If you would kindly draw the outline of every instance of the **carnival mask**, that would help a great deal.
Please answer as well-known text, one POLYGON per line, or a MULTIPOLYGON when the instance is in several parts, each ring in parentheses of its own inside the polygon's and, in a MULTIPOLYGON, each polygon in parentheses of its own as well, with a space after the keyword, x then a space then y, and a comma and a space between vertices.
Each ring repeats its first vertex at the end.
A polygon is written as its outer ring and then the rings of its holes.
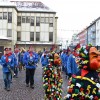
POLYGON ((90 69, 93 70, 98 70, 100 67, 100 53, 95 47, 91 47, 89 51, 90 64, 90 69))
POLYGON ((61 60, 58 54, 56 52, 54 55, 54 64, 56 65, 60 65, 61 64, 61 60))

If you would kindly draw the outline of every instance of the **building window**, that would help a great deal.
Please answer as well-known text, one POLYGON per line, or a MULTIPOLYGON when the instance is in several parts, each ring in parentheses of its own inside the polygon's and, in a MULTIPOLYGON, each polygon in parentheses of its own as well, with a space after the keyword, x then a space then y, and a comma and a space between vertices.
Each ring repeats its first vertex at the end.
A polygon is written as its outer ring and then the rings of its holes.
POLYGON ((49 19, 49 23, 53 23, 53 17, 50 17, 49 19))
POLYGON ((34 26, 34 16, 31 16, 31 26, 34 26))
POLYGON ((3 19, 7 19, 7 12, 3 12, 3 19))
POLYGON ((26 23, 30 23, 30 16, 26 16, 26 23))
POLYGON ((36 41, 40 41, 40 32, 36 32, 36 41))
POLYGON ((8 23, 12 23, 12 12, 8 12, 8 23))
POLYGON ((41 17, 41 23, 45 23, 45 17, 41 17))
POLYGON ((47 23, 49 23, 49 18, 47 16, 45 19, 46 24, 47 23))
POLYGON ((53 27, 53 17, 50 17, 49 20, 49 27, 53 27))
POLYGON ((53 42, 53 32, 49 32, 49 41, 52 42, 53 42))
POLYGON ((22 23, 25 23, 26 17, 24 16, 22 16, 22 23))
POLYGON ((53 27, 53 23, 49 23, 49 27, 53 27))
POLYGON ((21 41, 21 32, 19 30, 17 33, 17 41, 21 41))
POLYGON ((40 17, 36 17, 36 26, 40 26, 40 17))
POLYGON ((21 16, 18 16, 17 19, 17 26, 21 26, 21 16))
POLYGON ((2 19, 2 12, 0 12, 0 19, 2 19))
POLYGON ((12 37, 12 31, 13 30, 9 29, 7 31, 7 37, 12 37))
POLYGON ((30 32, 30 41, 34 41, 34 32, 30 32))

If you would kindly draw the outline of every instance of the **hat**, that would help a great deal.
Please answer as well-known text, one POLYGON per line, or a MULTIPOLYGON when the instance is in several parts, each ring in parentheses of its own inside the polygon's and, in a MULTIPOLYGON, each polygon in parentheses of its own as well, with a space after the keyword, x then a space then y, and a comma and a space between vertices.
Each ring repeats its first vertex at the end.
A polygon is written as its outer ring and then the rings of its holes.
POLYGON ((68 47, 66 51, 67 53, 72 51, 71 50, 69 47, 68 47))
POLYGON ((13 50, 10 48, 8 48, 8 50, 13 50))
POLYGON ((81 46, 79 42, 75 47, 74 49, 77 50, 81 48, 81 46))
POLYGON ((5 47, 4 51, 8 51, 10 49, 6 48, 5 47))

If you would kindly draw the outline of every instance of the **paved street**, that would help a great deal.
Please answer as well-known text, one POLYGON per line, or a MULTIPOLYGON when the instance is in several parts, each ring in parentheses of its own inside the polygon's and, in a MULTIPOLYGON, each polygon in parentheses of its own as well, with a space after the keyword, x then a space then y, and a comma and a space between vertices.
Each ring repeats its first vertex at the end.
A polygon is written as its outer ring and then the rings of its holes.
MULTIPOLYGON (((19 73, 19 78, 15 78, 14 77, 13 82, 11 86, 11 90, 12 91, 8 92, 3 89, 3 83, 2 76, 1 67, 0 70, 0 100, 44 100, 43 97, 44 97, 44 93, 42 85, 42 71, 40 63, 38 68, 37 66, 37 68, 35 74, 35 87, 34 89, 30 89, 30 88, 25 86, 25 73, 24 69, 23 71, 19 73)), ((63 91, 63 96, 66 94, 66 92, 65 94, 66 90, 67 86, 66 88, 67 81, 64 74, 63 73, 64 84, 63 82, 63 87, 64 93, 63 91)))

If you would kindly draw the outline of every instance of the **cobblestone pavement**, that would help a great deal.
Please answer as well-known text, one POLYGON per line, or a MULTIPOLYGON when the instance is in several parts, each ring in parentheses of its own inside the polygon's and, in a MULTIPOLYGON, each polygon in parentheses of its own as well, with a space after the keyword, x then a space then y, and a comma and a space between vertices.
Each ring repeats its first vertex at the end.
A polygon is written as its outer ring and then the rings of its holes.
MULTIPOLYGON (((8 92, 4 90, 3 81, 1 77, 0 80, 0 100, 45 100, 43 99, 44 97, 44 93, 42 83, 42 71, 40 63, 36 70, 35 75, 35 85, 34 89, 32 89, 28 87, 26 87, 25 80, 25 73, 24 69, 22 72, 19 72, 19 78, 13 78, 13 83, 11 85, 11 91, 8 92)), ((67 81, 67 80, 64 74, 63 75, 63 81, 64 79, 63 86, 63 92, 64 90, 63 95, 64 96, 66 95, 67 81)), ((1 72, 1 68, 0 71, 0 75, 2 75, 1 72)))

